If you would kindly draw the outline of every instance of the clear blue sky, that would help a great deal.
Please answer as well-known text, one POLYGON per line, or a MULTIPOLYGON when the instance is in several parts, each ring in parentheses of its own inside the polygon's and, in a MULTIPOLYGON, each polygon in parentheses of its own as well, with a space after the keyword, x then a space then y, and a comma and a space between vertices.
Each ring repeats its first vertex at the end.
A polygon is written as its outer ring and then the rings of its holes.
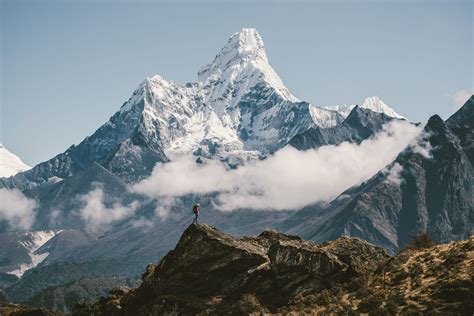
POLYGON ((473 84, 473 1, 258 1, 175 1, 171 2, 141 1, 9 1, 1 0, 1 142, 31 165, 50 158, 92 133, 116 111, 145 77, 158 74, 181 83, 196 81, 198 69, 212 59, 231 34, 244 27, 256 28, 264 40, 269 60, 290 90, 299 98, 320 105, 360 103, 366 96, 377 95, 403 115, 414 121, 423 121, 436 112, 445 118, 454 111, 452 96, 460 90, 472 91, 473 84))

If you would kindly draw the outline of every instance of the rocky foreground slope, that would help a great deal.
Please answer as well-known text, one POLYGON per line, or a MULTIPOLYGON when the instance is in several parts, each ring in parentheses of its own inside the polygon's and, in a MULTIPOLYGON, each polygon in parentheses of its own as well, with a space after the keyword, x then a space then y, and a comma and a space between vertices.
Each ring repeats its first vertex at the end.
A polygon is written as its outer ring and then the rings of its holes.
POLYGON ((28 306, 24 306, 15 304, 4 303, 0 302, 0 315, 3 316, 59 316, 64 315, 52 311, 41 308, 37 308, 28 306))
POLYGON ((175 249, 171 251, 156 265, 149 265, 139 288, 132 290, 117 290, 112 292, 110 298, 102 299, 94 305, 78 307, 74 313, 86 315, 219 315, 229 314, 243 315, 302 313, 368 313, 376 315, 389 314, 466 314, 474 309, 474 238, 445 245, 434 246, 430 248, 416 247, 406 249, 394 257, 389 257, 383 249, 359 239, 344 237, 321 244, 315 244, 296 237, 267 230, 257 237, 243 237, 238 239, 223 233, 208 225, 191 225, 185 231, 175 249))

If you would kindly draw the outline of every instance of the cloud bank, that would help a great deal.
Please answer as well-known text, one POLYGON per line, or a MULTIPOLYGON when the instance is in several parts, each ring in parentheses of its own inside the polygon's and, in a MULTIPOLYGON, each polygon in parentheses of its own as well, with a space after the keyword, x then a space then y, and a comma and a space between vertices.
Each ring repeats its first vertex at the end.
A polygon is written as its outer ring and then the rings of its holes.
POLYGON ((422 131, 417 139, 417 141, 410 144, 410 150, 415 153, 418 154, 427 159, 429 159, 433 158, 432 151, 434 149, 429 141, 430 133, 426 132, 427 131, 422 131))
POLYGON ((122 205, 119 201, 115 202, 109 207, 104 202, 104 192, 101 186, 97 184, 94 184, 94 189, 84 195, 80 196, 80 199, 84 206, 77 212, 86 225, 86 231, 93 233, 101 233, 108 229, 112 224, 129 217, 133 216, 139 204, 137 200, 128 205, 122 205))
POLYGON ((36 201, 28 198, 20 191, 16 189, 12 190, 1 188, 0 191, 0 220, 6 220, 11 228, 15 230, 27 230, 31 228, 35 218, 35 210, 37 206, 36 201))
POLYGON ((394 164, 390 166, 383 170, 383 171, 386 175, 386 181, 390 183, 392 183, 396 185, 400 185, 402 183, 403 179, 401 176, 402 170, 403 172, 403 167, 397 162, 394 163, 394 164))
POLYGON ((168 163, 156 165, 151 176, 133 186, 132 191, 154 198, 172 198, 192 194, 219 193, 215 201, 217 208, 226 211, 244 208, 282 210, 299 208, 313 202, 322 201, 329 201, 351 186, 357 185, 368 179, 395 159, 398 153, 415 140, 422 129, 404 121, 396 121, 386 125, 383 130, 374 137, 364 141, 359 145, 346 142, 335 146, 324 146, 314 150, 299 151, 289 146, 281 150, 264 160, 253 162, 234 170, 228 169, 224 163, 211 160, 203 164, 196 164, 193 158, 182 158, 168 163))

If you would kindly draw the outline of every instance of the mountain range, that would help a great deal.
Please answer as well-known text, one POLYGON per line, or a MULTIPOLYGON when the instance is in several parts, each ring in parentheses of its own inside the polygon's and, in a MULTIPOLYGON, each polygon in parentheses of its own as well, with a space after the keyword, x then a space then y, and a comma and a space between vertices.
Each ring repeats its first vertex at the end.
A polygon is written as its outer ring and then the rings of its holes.
POLYGON ((418 142, 409 146, 399 154, 395 161, 365 182, 344 192, 332 202, 322 207, 318 205, 308 206, 295 214, 283 223, 280 229, 320 242, 333 239, 344 235, 361 237, 368 241, 384 247, 394 253, 406 244, 414 232, 429 231, 437 241, 442 242, 466 238, 474 234, 474 188, 473 149, 474 97, 471 97, 462 108, 444 122, 437 114, 429 119, 418 142))
MULTIPOLYGON (((201 220, 234 235, 253 235, 270 228, 292 233, 317 242, 333 240, 341 236, 359 237, 395 253, 405 245, 413 231, 429 230, 437 241, 445 242, 470 236, 473 232, 473 143, 472 129, 473 97, 446 122, 437 116, 430 118, 420 137, 397 156, 395 161, 366 181, 350 188, 332 201, 313 203, 301 209, 271 210, 240 209, 232 212, 222 212, 214 203, 217 193, 190 193, 173 199, 172 203, 165 198, 150 198, 131 189, 135 184, 148 178, 155 169, 181 157, 192 157, 197 165, 219 160, 230 170, 267 159, 282 149, 290 146, 302 152, 342 144, 360 144, 375 137, 390 123, 407 120, 377 97, 369 97, 359 105, 320 107, 298 99, 288 90, 269 63, 261 36, 253 29, 243 29, 232 36, 212 61, 198 72, 198 81, 181 85, 158 76, 145 79, 114 115, 93 134, 47 161, 7 178, 0 178, 0 190, 20 191, 26 198, 36 201, 35 220, 29 233, 19 233, 5 220, 0 220, 0 240, 5 249, 0 252, 0 283, 8 301, 40 303, 47 293, 71 292, 88 287, 91 293, 104 293, 108 286, 135 283, 147 262, 155 262, 175 246, 183 231, 191 221, 190 206, 198 201, 203 209, 201 220), (160 209, 166 209, 167 218, 158 217, 160 209), (35 243, 35 236, 48 236, 35 243)), ((71 306, 61 301, 56 308, 66 312, 71 306)), ((419 123, 406 123, 422 128, 419 123)), ((81 294, 78 298, 95 297, 81 294)))
MULTIPOLYGON (((158 76, 145 79, 116 113, 92 135, 87 137, 79 145, 73 145, 64 152, 45 162, 38 164, 30 170, 7 180, 3 180, 4 186, 24 189, 48 182, 52 177, 66 179, 96 162, 126 181, 136 181, 148 175, 156 162, 165 162, 179 154, 191 154, 208 158, 215 158, 235 164, 273 152, 283 147, 296 135, 313 127, 327 128, 335 126, 342 122, 354 106, 342 107, 338 110, 321 108, 299 100, 291 94, 277 74, 269 64, 261 37, 254 29, 244 29, 233 35, 212 61, 198 72, 198 82, 181 85, 158 76)), ((366 99, 360 107, 395 118, 402 117, 376 97, 366 99)))

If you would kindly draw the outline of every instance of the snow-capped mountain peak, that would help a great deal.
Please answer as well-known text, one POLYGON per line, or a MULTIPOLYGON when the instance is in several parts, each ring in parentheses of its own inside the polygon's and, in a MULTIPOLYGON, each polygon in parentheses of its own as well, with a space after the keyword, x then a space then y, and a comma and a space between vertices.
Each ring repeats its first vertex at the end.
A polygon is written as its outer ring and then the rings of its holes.
POLYGON ((376 96, 371 96, 373 97, 367 97, 364 101, 360 106, 361 108, 365 108, 374 111, 374 112, 383 113, 389 116, 400 119, 405 119, 404 117, 399 114, 392 108, 383 102, 380 98, 376 96))
POLYGON ((14 175, 19 172, 27 170, 31 168, 31 167, 27 165, 16 155, 12 153, 0 143, 0 177, 9 177, 14 175))
POLYGON ((241 31, 233 34, 229 39, 227 43, 216 56, 212 62, 202 68, 198 73, 198 82, 204 82, 213 76, 218 76, 232 68, 238 68, 239 65, 251 62, 259 62, 263 64, 268 64, 268 60, 266 54, 263 41, 255 29, 242 29, 241 31))
POLYGON ((132 122, 140 121, 139 131, 148 139, 153 139, 165 152, 169 158, 178 154, 199 151, 204 147, 221 148, 230 151, 248 150, 252 156, 254 150, 268 151, 277 141, 284 141, 288 136, 276 136, 275 131, 268 132, 281 124, 280 120, 296 120, 291 129, 293 134, 300 128, 307 128, 313 124, 326 125, 326 119, 332 119, 327 124, 334 125, 334 118, 328 118, 328 114, 312 111, 310 116, 308 104, 299 102, 288 90, 268 62, 262 38, 255 29, 243 29, 231 36, 227 43, 216 56, 213 61, 199 71, 197 82, 181 85, 157 75, 147 78, 141 83, 132 96, 122 107, 120 111, 123 117, 132 122), (308 112, 307 119, 296 119, 294 112, 308 112))
MULTIPOLYGON (((374 112, 381 113, 394 118, 401 119, 407 119, 399 114, 392 108, 383 102, 380 98, 376 96, 367 97, 359 107, 361 108, 368 109, 374 112)), ((353 104, 349 105, 342 105, 326 106, 325 109, 336 111, 343 117, 346 118, 354 108, 357 105, 353 104)))
MULTIPOLYGON (((293 96, 270 65, 266 54, 263 40, 255 29, 243 29, 231 36, 213 60, 198 73, 198 81, 182 85, 157 75, 145 79, 116 113, 92 135, 78 145, 71 148, 35 169, 48 171, 35 175, 35 181, 42 183, 53 176, 64 179, 94 162, 98 162, 126 179, 137 179, 148 174, 156 162, 164 162, 182 155, 192 155, 227 161, 232 161, 232 165, 269 154, 283 147, 296 135, 314 127, 326 128, 335 126, 343 121, 349 112, 321 108, 299 100, 293 96)), ((371 99, 362 105, 395 116, 386 105, 378 99, 371 99)))
POLYGON ((199 81, 205 81, 209 76, 213 75, 216 71, 220 71, 224 72, 227 68, 233 67, 237 63, 261 60, 264 63, 268 63, 268 61, 263 41, 258 32, 254 29, 242 29, 241 31, 233 34, 229 39, 227 43, 216 56, 213 61, 201 69, 198 74, 199 81))
POLYGON ((296 102, 299 100, 289 92, 283 83, 281 79, 270 65, 266 54, 263 40, 255 29, 248 29, 244 28, 239 32, 233 34, 225 45, 216 56, 212 62, 202 68, 198 73, 198 81, 204 88, 204 96, 205 102, 215 102, 222 99, 225 103, 230 101, 230 106, 234 105, 240 101, 240 97, 263 80, 270 86, 282 97, 287 101, 296 102), (228 91, 232 91, 232 101, 229 97, 228 91))

